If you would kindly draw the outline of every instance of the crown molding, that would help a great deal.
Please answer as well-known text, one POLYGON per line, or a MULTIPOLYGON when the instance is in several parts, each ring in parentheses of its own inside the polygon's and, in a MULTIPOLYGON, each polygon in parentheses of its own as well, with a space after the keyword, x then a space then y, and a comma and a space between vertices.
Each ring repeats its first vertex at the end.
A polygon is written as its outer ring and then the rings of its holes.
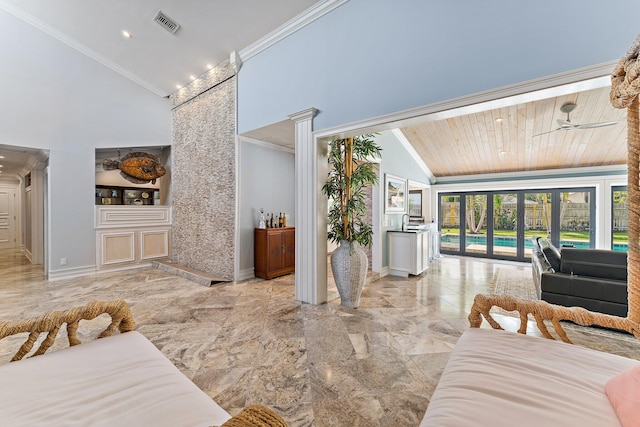
POLYGON ((0 0, 0 8, 8 13, 52 37, 101 64, 132 81, 158 95, 163 97, 169 94, 137 75, 129 71, 74 39, 59 31, 42 21, 5 0, 0 0))
POLYGON ((268 142, 248 137, 244 136, 238 135, 238 141, 243 142, 249 143, 267 148, 281 151, 293 154, 295 153, 295 149, 290 148, 286 146, 283 146, 268 142))
POLYGON ((563 178, 617 176, 622 176, 626 181, 627 165, 606 165, 604 166, 590 166, 574 168, 566 168, 539 170, 495 173, 453 176, 442 177, 438 178, 437 185, 460 184, 483 182, 516 181, 539 179, 554 179, 563 178))
POLYGON ((314 5, 300 14, 274 30, 255 42, 238 52, 240 59, 245 61, 265 50, 269 47, 275 44, 294 33, 350 0, 325 0, 314 5))

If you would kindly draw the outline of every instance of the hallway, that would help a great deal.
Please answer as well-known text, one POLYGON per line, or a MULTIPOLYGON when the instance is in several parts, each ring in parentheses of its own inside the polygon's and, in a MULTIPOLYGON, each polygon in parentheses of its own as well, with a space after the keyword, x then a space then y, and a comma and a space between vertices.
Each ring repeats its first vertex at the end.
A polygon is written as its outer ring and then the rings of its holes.
POLYGON ((44 280, 44 272, 43 265, 33 265, 21 251, 17 249, 0 249, 0 287, 9 286, 13 287, 22 283, 29 283, 34 280, 44 280))

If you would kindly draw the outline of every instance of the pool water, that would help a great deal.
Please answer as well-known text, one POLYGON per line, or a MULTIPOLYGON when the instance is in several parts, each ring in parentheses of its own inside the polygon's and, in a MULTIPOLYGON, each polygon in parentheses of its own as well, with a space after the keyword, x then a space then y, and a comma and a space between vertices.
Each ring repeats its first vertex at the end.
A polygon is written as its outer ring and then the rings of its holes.
MULTIPOLYGON (((511 247, 517 247, 517 241, 516 237, 500 236, 494 236, 494 246, 511 247)), ((559 244, 581 249, 586 249, 590 247, 589 242, 583 241, 565 240, 561 240, 559 244)), ((466 238, 466 244, 472 244, 487 245, 487 239, 485 235, 468 235, 466 238)), ((459 235, 447 234, 442 233, 441 241, 445 243, 455 243, 459 244, 460 239, 459 235)), ((613 251, 627 251, 628 247, 627 243, 614 243, 613 251)), ((525 238, 525 249, 533 249, 533 243, 530 238, 525 238)))

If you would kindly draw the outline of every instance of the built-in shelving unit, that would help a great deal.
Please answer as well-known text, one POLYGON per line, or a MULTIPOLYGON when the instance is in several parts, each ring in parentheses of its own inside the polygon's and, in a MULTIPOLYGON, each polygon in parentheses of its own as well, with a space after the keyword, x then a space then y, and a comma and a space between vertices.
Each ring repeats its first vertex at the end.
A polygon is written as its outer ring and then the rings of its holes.
POLYGON ((152 188, 130 187, 96 185, 95 190, 95 205, 159 205, 160 190, 152 188))

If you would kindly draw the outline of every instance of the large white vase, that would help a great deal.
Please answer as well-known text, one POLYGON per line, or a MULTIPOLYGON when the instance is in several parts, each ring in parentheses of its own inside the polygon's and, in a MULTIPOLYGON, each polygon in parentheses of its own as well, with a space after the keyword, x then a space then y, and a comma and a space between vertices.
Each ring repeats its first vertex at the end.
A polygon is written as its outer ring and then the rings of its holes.
POLYGON ((366 279, 368 267, 368 261, 366 253, 358 243, 354 242, 351 244, 346 240, 342 240, 338 248, 331 254, 331 265, 335 283, 341 298, 341 306, 356 308, 360 305, 360 298, 366 279))

